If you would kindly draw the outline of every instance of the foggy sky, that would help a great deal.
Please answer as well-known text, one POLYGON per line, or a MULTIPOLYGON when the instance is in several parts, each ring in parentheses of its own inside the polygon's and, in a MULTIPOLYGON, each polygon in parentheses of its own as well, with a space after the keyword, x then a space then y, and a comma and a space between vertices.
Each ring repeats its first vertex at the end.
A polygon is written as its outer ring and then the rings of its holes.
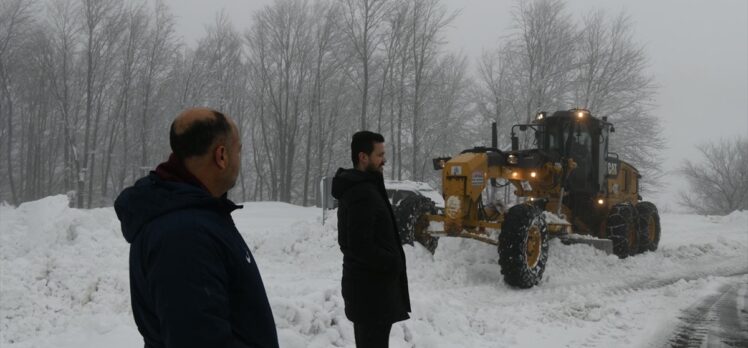
MULTIPOLYGON (((684 159, 698 159, 694 144, 742 135, 748 137, 748 0, 685 1, 679 0, 630 0, 626 1, 602 0, 566 0, 570 13, 579 14, 579 27, 583 25, 583 16, 593 9, 602 8, 611 16, 623 11, 631 16, 637 41, 644 44, 650 61, 649 73, 653 74, 659 87, 655 112, 662 119, 668 148, 663 150, 664 170, 676 170, 684 159)), ((472 67, 483 49, 495 49, 501 38, 511 33, 512 10, 517 2, 508 0, 442 0, 450 9, 461 12, 449 29, 446 37, 448 50, 460 51, 469 57, 472 67)), ((176 32, 190 45, 205 34, 204 26, 213 22, 217 12, 224 10, 237 28, 243 30, 249 26, 252 13, 263 6, 271 4, 273 0, 214 0, 209 2, 201 0, 165 0, 177 18, 176 32)), ((653 198, 662 210, 681 210, 675 203, 675 194, 685 186, 682 180, 674 177, 662 193, 653 198)))

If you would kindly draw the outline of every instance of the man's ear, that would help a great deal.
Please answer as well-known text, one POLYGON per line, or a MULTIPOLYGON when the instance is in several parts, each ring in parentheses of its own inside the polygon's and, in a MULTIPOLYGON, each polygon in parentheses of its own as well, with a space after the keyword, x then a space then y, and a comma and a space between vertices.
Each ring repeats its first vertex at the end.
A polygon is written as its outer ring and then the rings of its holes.
POLYGON ((367 161, 368 161, 368 156, 367 154, 363 152, 359 152, 358 155, 358 163, 363 163, 367 161))
POLYGON ((226 147, 224 145, 220 145, 216 147, 214 154, 214 160, 217 166, 221 169, 226 169, 226 168, 228 164, 228 156, 226 147))

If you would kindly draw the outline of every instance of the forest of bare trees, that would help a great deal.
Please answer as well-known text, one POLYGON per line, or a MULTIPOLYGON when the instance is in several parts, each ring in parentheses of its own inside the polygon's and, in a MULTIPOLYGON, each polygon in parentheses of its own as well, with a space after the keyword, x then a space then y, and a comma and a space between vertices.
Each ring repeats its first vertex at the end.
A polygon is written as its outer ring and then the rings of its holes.
POLYGON ((468 146, 489 144, 488 123, 498 121, 502 136, 507 136, 510 124, 526 121, 538 111, 587 107, 597 116, 608 116, 617 127, 614 149, 655 179, 660 171, 657 150, 662 147, 659 120, 652 112, 656 87, 652 77, 646 73, 647 54, 632 37, 632 22, 625 16, 592 11, 581 21, 573 21, 561 0, 543 0, 516 3, 513 24, 495 35, 500 43, 475 60, 448 50, 444 34, 458 13, 451 12, 438 0, 278 0, 248 16, 246 27, 238 28, 221 12, 194 45, 186 44, 175 31, 175 17, 162 1, 78 0, 4 0, 0 2, 0 201, 15 204, 53 194, 69 194, 75 207, 109 206, 117 194, 168 156, 168 128, 173 117, 186 107, 202 105, 221 110, 238 121, 244 141, 243 170, 232 196, 239 201, 274 200, 309 205, 318 200, 318 181, 340 166, 350 167, 348 143, 354 130, 367 129, 383 133, 387 141, 386 178, 437 181, 438 174, 429 169, 431 157, 453 154, 468 146))

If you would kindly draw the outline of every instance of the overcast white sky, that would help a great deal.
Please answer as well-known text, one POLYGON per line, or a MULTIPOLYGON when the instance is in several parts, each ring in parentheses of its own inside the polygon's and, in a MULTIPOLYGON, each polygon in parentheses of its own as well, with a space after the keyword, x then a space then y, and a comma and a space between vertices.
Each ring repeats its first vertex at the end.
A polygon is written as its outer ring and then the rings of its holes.
MULTIPOLYGON (((657 0, 630 0, 626 1, 604 0, 566 0, 569 10, 579 14, 580 21, 585 13, 594 8, 602 8, 612 15, 623 10, 632 17, 637 39, 645 45, 650 59, 650 69, 660 87, 656 111, 663 121, 668 148, 664 150, 665 169, 672 170, 678 167, 684 159, 696 156, 694 145, 702 142, 741 135, 748 136, 748 0, 657 0)), ((447 34, 448 49, 464 52, 473 62, 483 49, 496 47, 499 38, 510 33, 511 11, 516 2, 512 0, 442 0, 450 9, 461 11, 447 34)), ((177 31, 190 44, 203 35, 205 25, 212 22, 218 11, 224 9, 238 29, 248 28, 252 12, 273 0, 166 0, 177 18, 177 31)), ((682 181, 676 179, 654 200, 665 209, 676 209, 674 194, 683 187, 682 181)))

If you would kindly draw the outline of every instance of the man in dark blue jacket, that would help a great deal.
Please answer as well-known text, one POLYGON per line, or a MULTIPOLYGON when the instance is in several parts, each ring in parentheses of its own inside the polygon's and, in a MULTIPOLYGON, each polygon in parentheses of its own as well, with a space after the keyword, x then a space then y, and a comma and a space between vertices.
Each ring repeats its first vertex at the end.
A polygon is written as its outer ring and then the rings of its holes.
POLYGON ((135 321, 147 348, 224 347, 238 348, 259 347, 278 347, 277 333, 272 313, 257 265, 249 249, 236 228, 230 215, 233 210, 241 208, 226 198, 226 192, 234 185, 240 168, 241 140, 235 123, 219 112, 204 108, 187 109, 175 119, 170 129, 170 143, 173 152, 169 160, 122 192, 115 202, 115 210, 121 222, 124 237, 130 244, 130 279, 132 308, 135 321))
POLYGON ((353 169, 339 169, 333 180, 332 195, 339 200, 338 217, 338 242, 343 254, 342 294, 344 299, 346 317, 354 323, 354 334, 357 347, 387 347, 392 323, 409 319, 410 305, 405 256, 401 245, 395 218, 384 186, 383 169, 385 163, 384 150, 384 139, 380 134, 363 131, 354 134, 351 145, 353 169))

